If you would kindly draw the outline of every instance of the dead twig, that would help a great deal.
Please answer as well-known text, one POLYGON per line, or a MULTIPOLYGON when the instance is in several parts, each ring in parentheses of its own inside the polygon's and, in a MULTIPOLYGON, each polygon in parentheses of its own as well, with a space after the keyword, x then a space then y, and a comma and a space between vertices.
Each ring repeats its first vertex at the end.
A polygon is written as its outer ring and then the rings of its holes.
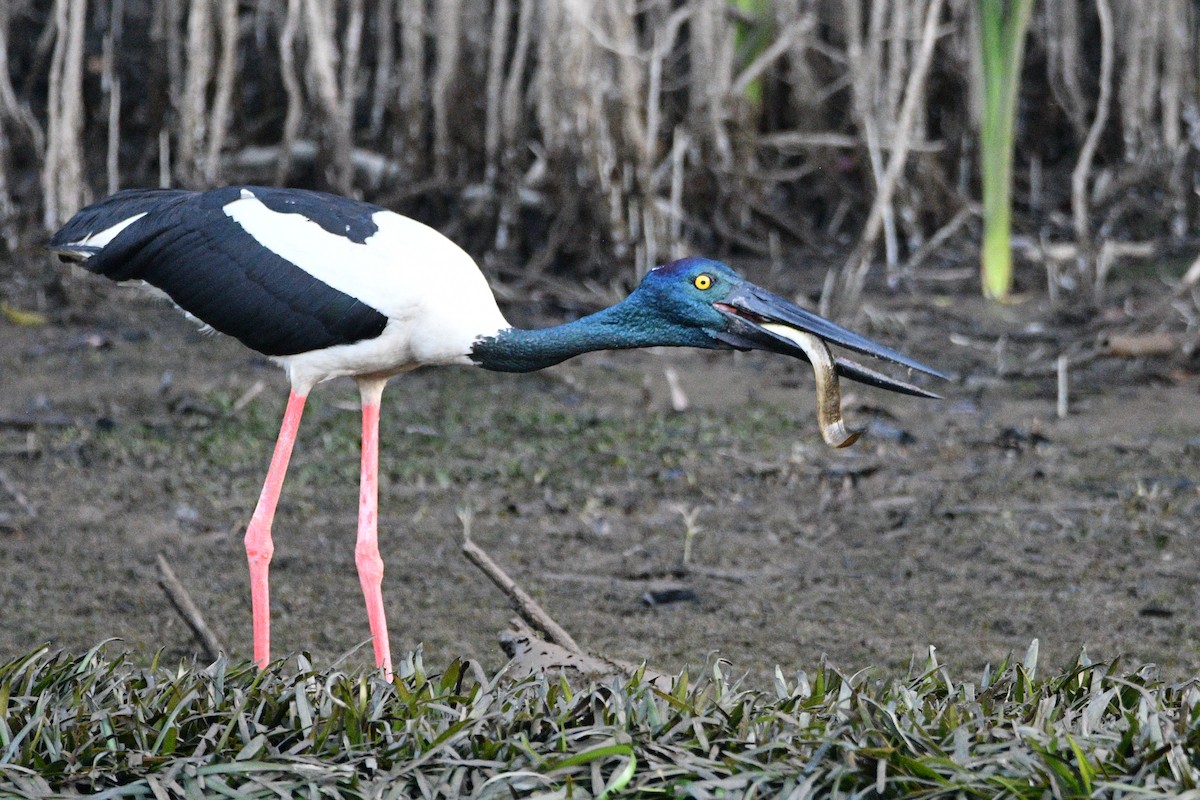
POLYGON ((29 430, 41 427, 82 427, 81 422, 61 414, 15 414, 11 415, 0 415, 0 428, 9 428, 19 430, 29 430))
POLYGON ((1058 419, 1065 419, 1069 412, 1069 360, 1067 354, 1060 354, 1056 360, 1057 376, 1057 398, 1056 411, 1058 419))
POLYGON ((905 269, 910 272, 914 270, 919 266, 935 252, 961 228, 973 218, 981 214, 981 208, 976 203, 969 203, 961 208, 947 223, 940 228, 922 245, 910 257, 905 269))
POLYGON ((626 590, 644 591, 648 583, 657 580, 671 578, 697 577, 737 584, 744 584, 754 581, 770 580, 794 575, 796 571, 766 569, 752 570, 722 569, 688 564, 682 567, 663 568, 633 577, 624 577, 612 575, 569 573, 541 573, 538 578, 559 582, 610 587, 626 590))
MULTIPOLYGON (((1004 379, 1057 377, 1060 369, 1058 361, 1050 362, 1041 361, 1026 367, 1017 367, 1001 366, 997 371, 997 376, 1004 379)), ((1094 361, 1106 353, 1101 348, 1093 347, 1077 354, 1069 354, 1065 369, 1078 369, 1094 361)))
POLYGON ((255 399, 260 394, 265 390, 266 385, 263 381, 259 380, 253 383, 232 405, 232 412, 239 413, 255 399))
POLYGON ((12 479, 8 475, 5 471, 0 470, 0 486, 11 496, 26 515, 30 518, 36 518, 38 514, 36 507, 32 504, 12 479))
POLYGON ((546 636, 551 642, 576 654, 583 655, 583 651, 573 638, 492 560, 485 551, 470 539, 471 511, 461 508, 457 513, 463 528, 462 539, 462 553, 476 566, 507 596, 513 609, 529 624, 546 636))
MULTIPOLYGON (((814 149, 834 149, 855 150, 861 146, 861 140, 851 135, 836 132, 789 130, 763 134, 756 139, 756 144, 760 147, 769 147, 788 152, 803 151, 814 149)), ((919 140, 908 143, 908 151, 914 153, 939 153, 946 150, 946 142, 919 140)), ((884 151, 894 151, 897 147, 897 142, 893 141, 879 142, 880 149, 884 151)))
POLYGON ((671 407, 674 412, 679 413, 686 411, 689 406, 689 400, 679 380, 678 374, 674 368, 670 367, 664 367, 664 375, 669 388, 671 407))
POLYGON ((160 574, 159 584, 176 610, 200 642, 207 658, 215 660, 228 651, 207 625, 197 606, 186 589, 178 579, 164 556, 160 553, 156 558, 160 574))

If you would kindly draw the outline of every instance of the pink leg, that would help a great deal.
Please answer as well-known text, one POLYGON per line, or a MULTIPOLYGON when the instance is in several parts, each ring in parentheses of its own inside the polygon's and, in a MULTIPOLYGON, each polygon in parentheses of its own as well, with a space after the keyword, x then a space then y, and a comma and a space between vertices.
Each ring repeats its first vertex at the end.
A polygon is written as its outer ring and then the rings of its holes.
POLYGON ((372 635, 376 665, 384 670, 385 678, 391 682, 393 674, 385 612, 381 590, 384 565, 379 552, 377 536, 378 452, 380 402, 386 380, 379 379, 363 379, 359 382, 362 399, 362 450, 358 534, 355 552, 360 582, 365 597, 368 619, 372 635))
POLYGON ((273 552, 271 526, 307 396, 292 391, 289 397, 281 428, 267 475, 257 506, 247 529, 244 540, 250 569, 254 643, 254 660, 260 669, 265 668, 270 659, 270 623, 268 571, 273 552))

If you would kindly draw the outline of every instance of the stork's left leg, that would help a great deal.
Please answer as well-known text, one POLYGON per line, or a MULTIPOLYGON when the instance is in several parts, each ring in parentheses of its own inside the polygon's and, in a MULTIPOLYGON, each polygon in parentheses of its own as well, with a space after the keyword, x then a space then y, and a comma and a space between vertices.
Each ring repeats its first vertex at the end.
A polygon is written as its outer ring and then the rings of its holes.
POLYGON ((393 675, 389 641, 381 588, 384 566, 379 552, 377 536, 377 519, 379 428, 380 402, 386 379, 364 379, 358 380, 362 403, 362 448, 358 535, 355 553, 359 577, 365 599, 377 667, 382 667, 387 680, 391 681, 393 675))

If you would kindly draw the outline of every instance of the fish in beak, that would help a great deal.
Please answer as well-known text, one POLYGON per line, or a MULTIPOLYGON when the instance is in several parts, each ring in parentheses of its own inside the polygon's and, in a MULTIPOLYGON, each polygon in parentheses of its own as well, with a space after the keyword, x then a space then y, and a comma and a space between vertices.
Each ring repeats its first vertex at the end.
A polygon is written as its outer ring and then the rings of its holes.
POLYGON ((736 349, 760 349, 801 358, 812 363, 817 385, 817 412, 824 440, 833 447, 845 447, 857 440, 863 430, 848 428, 842 418, 839 376, 897 393, 937 399, 940 395, 866 367, 846 357, 832 354, 827 346, 834 345, 859 353, 888 361, 943 379, 948 376, 899 352, 864 337, 799 307, 783 298, 752 284, 744 284, 713 305, 728 321, 727 329, 715 334, 721 341, 736 349))

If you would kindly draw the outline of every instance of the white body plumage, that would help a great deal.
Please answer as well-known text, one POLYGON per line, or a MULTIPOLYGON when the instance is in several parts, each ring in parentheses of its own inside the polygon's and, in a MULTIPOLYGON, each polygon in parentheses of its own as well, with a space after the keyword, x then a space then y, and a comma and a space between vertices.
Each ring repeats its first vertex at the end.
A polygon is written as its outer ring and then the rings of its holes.
POLYGON ((385 209, 317 193, 242 187, 205 193, 140 193, 122 205, 119 194, 109 211, 64 229, 52 244, 52 249, 104 274, 104 259, 112 247, 128 262, 130 249, 157 247, 145 273, 128 275, 163 288, 182 310, 218 330, 232 334, 281 363, 295 389, 306 393, 316 383, 339 376, 392 375, 423 365, 468 364, 471 345, 508 327, 481 272, 467 253, 433 228, 385 209), (171 290, 186 281, 220 280, 229 304, 204 292, 171 290), (290 335, 286 343, 279 342, 276 330, 301 328, 312 321, 311 335, 290 335), (168 228, 161 219, 178 204, 197 207, 171 217, 168 228), (144 197, 169 201, 145 211, 144 197), (241 300, 254 291, 262 295, 258 303, 241 300), (334 323, 350 329, 329 332, 334 323))

